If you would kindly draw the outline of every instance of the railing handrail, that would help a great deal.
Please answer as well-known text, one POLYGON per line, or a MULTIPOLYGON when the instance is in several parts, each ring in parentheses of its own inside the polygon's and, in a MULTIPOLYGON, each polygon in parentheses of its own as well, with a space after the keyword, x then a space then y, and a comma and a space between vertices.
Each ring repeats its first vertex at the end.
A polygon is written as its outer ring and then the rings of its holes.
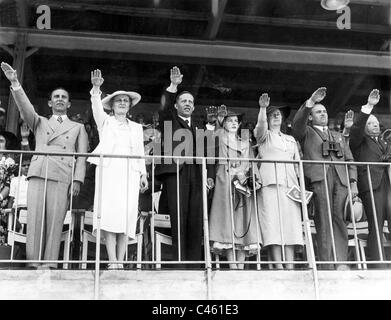
POLYGON ((232 157, 188 156, 179 156, 157 155, 132 155, 114 154, 94 153, 60 152, 46 152, 36 151, 14 150, 0 150, 0 154, 23 154, 55 156, 65 156, 70 157, 74 156, 83 157, 91 157, 98 158, 102 156, 104 158, 117 158, 140 159, 162 159, 201 160, 205 159, 207 160, 238 161, 247 162, 270 163, 284 163, 301 164, 299 163, 308 164, 313 164, 352 165, 365 166, 363 165, 384 166, 391 166, 391 162, 369 162, 347 161, 314 160, 308 160, 304 159, 296 160, 264 159, 256 158, 238 158, 232 157))

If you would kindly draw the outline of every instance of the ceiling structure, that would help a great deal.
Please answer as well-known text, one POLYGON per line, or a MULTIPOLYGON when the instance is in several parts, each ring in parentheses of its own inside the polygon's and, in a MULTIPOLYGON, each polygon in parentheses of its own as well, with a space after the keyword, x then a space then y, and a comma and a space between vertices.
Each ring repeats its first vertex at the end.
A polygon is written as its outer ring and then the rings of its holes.
MULTIPOLYGON (((332 117, 351 108, 358 110, 373 87, 381 90, 382 98, 378 108, 379 113, 390 113, 391 60, 390 56, 391 12, 389 0, 350 0, 351 29, 339 30, 336 22, 344 13, 323 10, 319 0, 170 0, 80 0, 76 1, 20 0, 0 0, 0 58, 23 69, 23 84, 33 102, 42 113, 47 112, 42 105, 51 89, 59 85, 68 88, 75 102, 74 113, 89 107, 90 71, 96 68, 101 69, 105 78, 104 91, 108 93, 118 89, 137 90, 143 97, 137 111, 157 109, 162 91, 169 85, 169 69, 176 64, 185 76, 182 87, 194 93, 199 106, 223 104, 257 114, 259 94, 268 92, 273 103, 298 108, 317 87, 324 86, 329 89, 325 102, 332 117), (51 10, 51 30, 39 30, 36 26, 38 5, 47 4, 51 10), (23 63, 15 57, 15 52, 21 52, 23 63)), ((2 76, 0 80, 0 97, 8 97, 8 85, 2 76)))

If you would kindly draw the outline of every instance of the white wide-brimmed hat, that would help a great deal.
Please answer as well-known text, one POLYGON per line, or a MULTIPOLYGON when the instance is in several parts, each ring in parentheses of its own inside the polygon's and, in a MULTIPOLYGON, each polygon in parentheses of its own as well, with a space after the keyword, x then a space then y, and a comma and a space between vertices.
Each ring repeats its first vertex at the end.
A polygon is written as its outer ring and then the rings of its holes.
POLYGON ((130 97, 131 101, 132 102, 131 107, 135 106, 141 99, 141 95, 136 92, 130 91, 125 91, 119 90, 121 91, 116 91, 102 99, 102 104, 105 110, 111 110, 111 99, 118 95, 127 95, 130 97))

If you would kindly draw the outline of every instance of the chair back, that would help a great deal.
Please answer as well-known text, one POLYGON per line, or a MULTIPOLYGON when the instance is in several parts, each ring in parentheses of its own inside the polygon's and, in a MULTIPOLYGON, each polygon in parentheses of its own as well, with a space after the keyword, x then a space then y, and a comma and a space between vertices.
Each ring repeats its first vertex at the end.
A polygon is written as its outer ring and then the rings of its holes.
POLYGON ((170 214, 158 214, 159 202, 161 194, 161 190, 152 194, 152 198, 154 209, 155 209, 153 215, 153 224, 154 228, 171 228, 170 218, 170 214))
POLYGON ((19 220, 20 224, 25 225, 27 224, 27 210, 25 209, 21 209, 19 213, 19 220))

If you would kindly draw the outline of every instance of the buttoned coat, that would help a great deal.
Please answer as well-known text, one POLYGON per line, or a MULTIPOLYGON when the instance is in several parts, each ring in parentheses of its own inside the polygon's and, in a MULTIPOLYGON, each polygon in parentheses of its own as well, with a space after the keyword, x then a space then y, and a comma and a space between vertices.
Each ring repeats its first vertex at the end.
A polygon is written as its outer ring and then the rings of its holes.
MULTIPOLYGON (((387 147, 387 143, 380 137, 378 138, 379 142, 377 142, 365 133, 365 128, 369 115, 362 112, 357 115, 357 119, 351 128, 349 144, 356 161, 363 162, 382 162, 381 158, 387 147)), ((372 183, 372 189, 376 190, 379 186, 383 178, 383 176, 387 174, 387 166, 375 166, 370 166, 371 181, 372 183)), ((366 192, 370 190, 370 185, 368 179, 367 165, 358 166, 358 187, 360 192, 366 192)))
MULTIPOLYGON (((307 124, 311 109, 307 108, 305 104, 303 104, 296 114, 293 121, 293 136, 300 142, 303 152, 303 160, 332 161, 353 161, 353 157, 349 147, 345 142, 341 134, 341 133, 329 130, 332 140, 341 144, 343 155, 341 158, 336 157, 335 152, 330 152, 330 156, 322 156, 322 144, 324 140, 322 138, 323 132, 312 126, 307 124)), ((305 176, 312 182, 323 181, 324 179, 323 164, 318 164, 306 163, 304 167, 305 176)), ((341 183, 346 187, 349 182, 346 173, 344 165, 334 165, 341 183)), ((356 166, 348 166, 349 179, 357 180, 357 171, 356 166)), ((326 164, 326 173, 330 164, 326 164)))
MULTIPOLYGON (((94 94, 91 90, 91 100, 93 115, 97 125, 100 142, 91 154, 113 154, 116 139, 121 138, 117 128, 117 121, 114 116, 109 116, 104 110, 101 101, 100 94, 94 94)), ((129 147, 129 155, 138 156, 144 156, 144 147, 143 142, 144 138, 142 125, 131 120, 127 120, 127 126, 133 137, 132 143, 129 147)), ((129 163, 132 169, 137 170, 140 174, 146 174, 145 161, 144 159, 133 159, 129 163)), ((99 166, 99 157, 89 157, 87 161, 99 166)), ((103 160, 103 166, 108 168, 113 158, 105 157, 103 160)))
MULTIPOLYGON (((36 141, 36 147, 35 151, 43 152, 86 153, 88 148, 88 138, 84 126, 80 123, 65 119, 60 126, 54 117, 48 119, 37 114, 22 88, 11 91, 22 117, 34 134, 36 141)), ((77 157, 74 165, 72 156, 53 156, 33 155, 28 173, 28 178, 33 177, 38 177, 51 180, 71 183, 72 177, 72 168, 74 168, 73 180, 76 181, 84 182, 86 163, 85 157, 77 157)))

